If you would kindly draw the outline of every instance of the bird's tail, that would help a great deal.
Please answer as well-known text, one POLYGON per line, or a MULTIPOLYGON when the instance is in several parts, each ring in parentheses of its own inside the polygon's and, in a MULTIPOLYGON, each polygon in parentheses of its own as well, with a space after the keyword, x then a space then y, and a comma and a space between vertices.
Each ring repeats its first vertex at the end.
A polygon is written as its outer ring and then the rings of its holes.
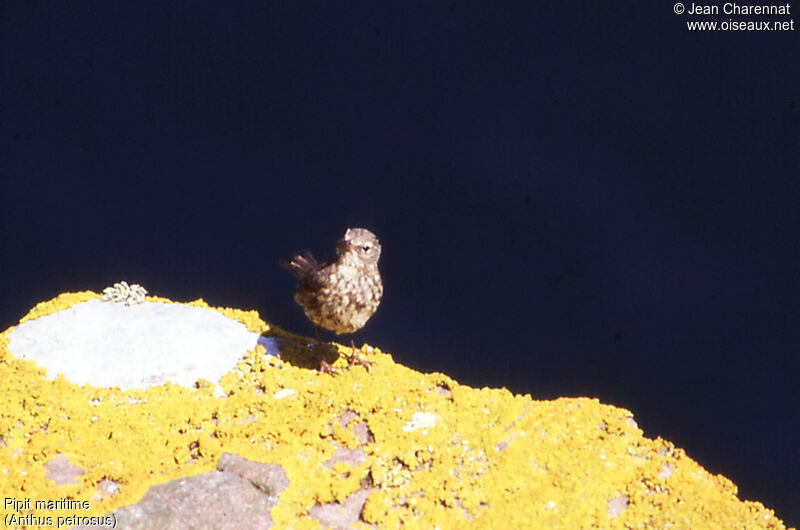
POLYGON ((304 251, 295 255, 289 259, 281 259, 280 263, 298 278, 303 278, 318 264, 310 251, 304 251))

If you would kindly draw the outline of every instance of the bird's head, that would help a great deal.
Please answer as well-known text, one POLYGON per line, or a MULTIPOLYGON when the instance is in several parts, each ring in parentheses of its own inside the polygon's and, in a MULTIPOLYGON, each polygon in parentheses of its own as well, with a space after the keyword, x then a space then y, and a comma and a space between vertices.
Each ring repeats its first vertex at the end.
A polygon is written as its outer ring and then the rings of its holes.
POLYGON ((346 231, 344 237, 337 243, 337 255, 347 257, 353 256, 364 263, 371 264, 377 264, 381 251, 381 247, 377 238, 371 231, 361 228, 351 228, 346 231))

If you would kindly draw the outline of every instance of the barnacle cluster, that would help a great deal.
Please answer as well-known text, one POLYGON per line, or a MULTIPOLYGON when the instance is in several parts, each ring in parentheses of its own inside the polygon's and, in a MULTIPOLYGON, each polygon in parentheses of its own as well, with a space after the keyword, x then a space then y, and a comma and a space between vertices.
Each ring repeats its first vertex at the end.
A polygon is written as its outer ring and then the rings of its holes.
POLYGON ((145 295, 149 292, 139 284, 128 285, 127 281, 121 281, 113 285, 113 287, 108 287, 103 290, 103 301, 110 301, 119 303, 123 303, 127 306, 134 304, 142 304, 145 300, 145 295))

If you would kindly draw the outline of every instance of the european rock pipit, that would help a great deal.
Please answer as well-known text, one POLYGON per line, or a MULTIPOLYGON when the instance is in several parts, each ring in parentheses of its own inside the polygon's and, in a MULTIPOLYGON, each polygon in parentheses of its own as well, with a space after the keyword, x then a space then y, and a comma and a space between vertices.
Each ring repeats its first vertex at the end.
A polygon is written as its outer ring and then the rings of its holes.
MULTIPOLYGON (((381 251, 381 247, 376 236, 365 228, 350 228, 338 243, 336 259, 326 263, 318 263, 309 251, 304 251, 287 260, 283 258, 280 263, 293 273, 299 280, 294 299, 303 309, 306 315, 316 327, 318 342, 320 338, 320 328, 325 328, 339 334, 349 334, 352 353, 348 360, 351 366, 357 362, 368 370, 371 363, 360 358, 356 352, 352 334, 363 327, 376 310, 382 298, 383 288, 380 274, 377 266, 381 251)), ((320 372, 336 373, 324 359, 320 359, 320 372)))

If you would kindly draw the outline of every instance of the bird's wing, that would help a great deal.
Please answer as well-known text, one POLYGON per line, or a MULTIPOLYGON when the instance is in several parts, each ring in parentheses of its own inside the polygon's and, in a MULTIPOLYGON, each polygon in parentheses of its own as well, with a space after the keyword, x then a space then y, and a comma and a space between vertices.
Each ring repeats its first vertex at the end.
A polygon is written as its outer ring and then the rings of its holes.
POLYGON ((327 286, 330 280, 330 263, 326 263, 315 267, 300 279, 298 289, 308 292, 316 292, 327 286))
POLYGON ((295 255, 289 259, 281 259, 280 263, 297 277, 297 278, 302 279, 308 275, 318 264, 310 251, 304 251, 295 255))

